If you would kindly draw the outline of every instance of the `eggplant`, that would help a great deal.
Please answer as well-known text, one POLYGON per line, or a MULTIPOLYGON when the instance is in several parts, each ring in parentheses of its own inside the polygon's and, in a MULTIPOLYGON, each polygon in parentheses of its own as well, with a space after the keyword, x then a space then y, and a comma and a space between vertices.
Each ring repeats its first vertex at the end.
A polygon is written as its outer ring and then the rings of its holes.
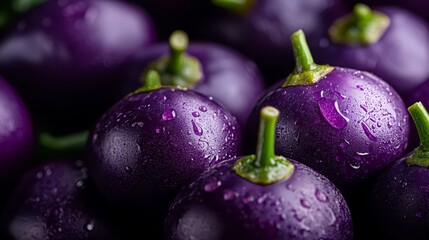
POLYGON ((206 171, 196 180, 181 190, 171 206, 165 224, 165 240, 204 239, 216 240, 231 239, 261 240, 306 239, 323 239, 344 240, 353 238, 353 229, 351 215, 347 204, 338 189, 327 178, 301 163, 274 153, 275 131, 276 123, 279 113, 276 109, 268 106, 261 109, 261 117, 256 154, 222 161, 206 171))
MULTIPOLYGON (((361 183, 380 172, 403 154, 407 146, 409 133, 409 117, 403 101, 394 88, 381 79, 367 72, 351 69, 315 64, 305 39, 304 32, 301 30, 294 33, 291 38, 297 65, 294 72, 288 76, 282 87, 263 97, 257 105, 251 120, 256 120, 256 113, 265 106, 272 106, 278 108, 281 112, 277 128, 276 151, 284 156, 299 160, 327 177, 341 189, 345 189, 349 186, 361 183)), ((250 120, 249 129, 255 129, 255 125, 250 120)), ((251 137, 256 140, 256 135, 251 137)))
POLYGON ((356 4, 352 13, 338 19, 331 27, 328 34, 319 40, 319 47, 315 49, 315 57, 321 61, 332 65, 371 72, 390 84, 402 95, 419 85, 429 78, 429 68, 426 67, 429 60, 429 26, 420 18, 412 13, 400 8, 387 6, 383 7, 378 7, 373 10, 367 6, 362 4, 356 4))
POLYGON ((69 240, 104 239, 118 239, 117 234, 109 223, 104 212, 88 184, 88 179, 87 170, 83 162, 79 160, 57 159, 57 160, 45 163, 25 173, 22 177, 20 182, 16 188, 13 195, 8 204, 5 213, 2 217, 2 229, 10 239, 22 240, 25 239, 56 239, 69 240))
POLYGON ((164 217, 170 203, 181 187, 193 180, 204 170, 215 163, 238 155, 240 147, 240 128, 235 118, 213 99, 193 91, 168 87, 161 87, 159 75, 156 71, 149 71, 143 87, 135 93, 119 101, 100 118, 90 135, 87 158, 90 176, 99 191, 110 202, 137 211, 144 212, 146 216, 164 217))
POLYGON ((82 122, 83 127, 89 127, 99 115, 113 103, 113 91, 120 82, 118 75, 120 69, 137 50, 146 48, 156 41, 156 33, 151 19, 144 10, 125 2, 110 0, 51 0, 29 11, 0 41, 0 71, 17 89, 29 104, 31 111, 43 122, 49 121, 48 125, 59 125, 58 129, 62 130, 70 126, 76 126, 82 122))
POLYGON ((229 10, 222 13, 216 14, 210 19, 206 23, 201 31, 202 38, 222 43, 242 52, 255 61, 262 70, 265 76, 270 82, 278 79, 293 70, 293 61, 290 57, 292 53, 292 47, 289 40, 290 35, 297 30, 302 28, 306 31, 309 39, 319 39, 321 34, 325 31, 336 17, 341 15, 344 11, 343 1, 339 0, 251 0, 241 1, 215 0, 213 3, 223 9, 229 10))
POLYGON ((163 85, 179 86, 188 88, 208 96, 212 97, 219 102, 236 117, 241 126, 244 126, 252 110, 264 88, 264 82, 256 65, 250 60, 238 53, 221 45, 205 42, 195 42, 188 45, 188 36, 182 31, 176 31, 170 35, 169 44, 158 44, 145 51, 138 53, 131 62, 129 66, 125 71, 125 81, 119 93, 120 97, 133 91, 140 85, 139 80, 142 75, 149 69, 153 69, 157 71, 161 74, 161 81, 163 85))
POLYGON ((411 239, 420 240, 427 239, 429 235, 429 231, 428 227, 429 221, 429 167, 429 114, 421 102, 417 102, 408 108, 417 128, 420 139, 420 145, 404 157, 398 160, 384 172, 379 177, 376 182, 371 195, 371 213, 381 237, 385 239, 411 239))

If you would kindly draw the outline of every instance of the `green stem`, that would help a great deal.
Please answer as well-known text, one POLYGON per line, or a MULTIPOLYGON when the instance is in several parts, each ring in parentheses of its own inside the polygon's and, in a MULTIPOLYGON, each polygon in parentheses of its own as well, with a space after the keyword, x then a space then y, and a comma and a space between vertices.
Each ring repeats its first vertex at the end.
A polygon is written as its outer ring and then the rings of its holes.
POLYGON ((213 4, 222 8, 241 14, 248 12, 253 5, 255 1, 256 0, 212 0, 212 4, 213 4))
POLYGON ((154 70, 150 69, 149 71, 142 75, 142 76, 140 81, 144 84, 139 88, 130 94, 125 97, 127 97, 131 95, 137 94, 142 92, 146 92, 156 90, 162 87, 160 76, 158 72, 154 70))
POLYGON ((167 71, 168 71, 172 74, 178 74, 181 70, 184 64, 185 56, 185 52, 188 47, 189 41, 188 37, 186 33, 180 30, 176 30, 178 31, 173 32, 170 37, 169 39, 170 51, 170 56, 167 67, 167 71))
POLYGON ((377 42, 381 37, 387 29, 390 24, 390 18, 383 13, 371 10, 367 5, 361 4, 356 4, 354 8, 352 13, 335 21, 329 30, 330 37, 333 42, 342 44, 359 45, 368 45, 377 42))
POLYGON ((291 39, 294 55, 296 63, 296 67, 291 75, 289 75, 282 87, 297 85, 308 85, 313 84, 317 82, 323 77, 333 70, 334 68, 330 66, 326 65, 319 65, 315 64, 304 33, 301 29, 292 34, 291 39))
POLYGON ((420 141, 420 145, 414 151, 406 160, 409 165, 416 165, 424 167, 429 167, 429 115, 427 111, 421 102, 417 102, 409 107, 408 110, 414 121, 417 129, 420 141))
POLYGON ((48 133, 41 133, 39 136, 39 144, 45 148, 57 151, 67 151, 77 149, 83 149, 85 146, 88 138, 89 132, 87 131, 83 131, 85 132, 81 132, 68 135, 64 136, 56 137, 48 133))
POLYGON ((258 145, 257 143, 256 155, 255 166, 262 167, 269 166, 273 164, 273 159, 275 155, 274 150, 275 128, 277 120, 279 115, 279 111, 272 107, 266 107, 261 110, 261 113, 259 126, 258 145))
POLYGON ((294 165, 284 157, 280 156, 276 156, 274 152, 276 123, 279 116, 279 110, 269 106, 263 108, 260 113, 260 120, 258 142, 256 152, 256 156, 254 155, 245 156, 241 158, 234 164, 233 169, 236 174, 249 181, 257 184, 268 185, 287 179, 294 173, 294 165))

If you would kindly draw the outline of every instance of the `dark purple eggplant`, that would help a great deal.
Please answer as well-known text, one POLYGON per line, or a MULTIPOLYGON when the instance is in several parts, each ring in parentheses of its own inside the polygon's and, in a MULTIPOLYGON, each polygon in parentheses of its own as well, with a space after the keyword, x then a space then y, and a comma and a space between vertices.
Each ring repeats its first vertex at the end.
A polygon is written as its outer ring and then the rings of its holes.
POLYGON ((100 207, 100 203, 95 201, 92 190, 88 188, 87 179, 87 170, 82 161, 60 160, 56 160, 37 167, 23 175, 21 180, 8 204, 7 209, 2 218, 2 230, 4 230, 9 238, 18 240, 31 239, 59 239, 63 240, 106 239, 117 239, 116 234, 104 217, 107 214, 102 214, 100 207))
POLYGON ((170 38, 169 45, 165 44, 158 44, 136 55, 129 67, 125 71, 126 75, 124 85, 120 91, 119 95, 122 96, 134 90, 140 85, 139 80, 140 76, 149 69, 154 69, 161 73, 161 81, 163 85, 178 86, 185 87, 206 95, 212 97, 219 102, 236 117, 240 125, 244 126, 245 123, 264 88, 264 82, 256 65, 248 59, 236 52, 223 46, 206 42, 191 43, 188 48, 188 39, 186 34, 181 31, 175 31, 170 38))
MULTIPOLYGON (((394 89, 381 79, 369 73, 352 69, 348 69, 315 64, 312 57, 302 31, 298 31, 291 36, 297 65, 295 70, 286 80, 282 87, 262 98, 258 104, 252 119, 256 119, 256 113, 265 106, 274 106, 282 111, 277 126, 276 151, 287 157, 299 160, 328 177, 332 181, 341 188, 362 182, 379 172, 403 154, 407 145, 409 130, 409 118, 403 101, 394 89)), ((256 127, 253 123, 249 123, 252 130, 256 127)))
POLYGON ((241 51, 255 61, 270 81, 276 80, 293 70, 292 47, 289 40, 290 35, 295 31, 301 28, 305 30, 310 39, 319 39, 321 34, 324 32, 335 18, 344 12, 343 1, 339 0, 249 0, 241 1, 215 0, 214 3, 222 8, 230 9, 229 14, 223 13, 218 14, 207 23, 202 31, 205 38, 225 44, 241 51))
POLYGON ((329 36, 321 39, 319 43, 319 48, 315 48, 315 56, 322 61, 337 66, 351 68, 370 72, 381 78, 392 86, 401 94, 405 93, 423 82, 429 78, 429 68, 427 67, 429 60, 429 29, 426 23, 417 16, 401 8, 389 7, 379 7, 374 10, 369 9, 366 5, 361 4, 357 4, 352 13, 344 17, 338 19, 331 27, 329 31, 329 36))
POLYGON ((31 110, 45 121, 50 120, 49 125, 61 124, 61 128, 68 126, 74 126, 90 117, 97 118, 99 113, 112 104, 113 88, 120 83, 119 70, 134 52, 146 48, 156 40, 155 30, 151 20, 145 11, 127 3, 113 0, 51 0, 28 12, 26 16, 18 22, 0 42, 0 72, 5 75, 27 101, 31 110))
POLYGON ((121 100, 103 115, 90 135, 87 159, 89 163, 90 176, 98 189, 107 200, 122 206, 144 211, 147 214, 162 217, 167 211, 169 205, 181 187, 193 180, 203 171, 211 165, 224 159, 230 158, 239 154, 240 142, 240 128, 235 118, 215 101, 203 95, 193 91, 167 87, 160 87, 159 75, 154 71, 149 71, 143 89, 121 100))
POLYGON ((9 181, 18 179, 17 178, 27 166, 31 164, 33 141, 32 121, 25 105, 18 93, 0 76, 0 186, 5 186, 9 181))
POLYGON ((421 102, 418 102, 409 107, 409 111, 416 125, 420 139, 420 145, 405 157, 397 161, 382 174, 378 179, 373 189, 371 200, 372 206, 371 213, 381 237, 383 237, 378 239, 408 239, 419 240, 428 239, 429 233, 429 162, 429 114, 421 102))
POLYGON ((219 163, 205 172, 195 181, 181 191, 172 204, 165 225, 165 240, 206 239, 214 240, 235 239, 258 240, 311 239, 352 239, 353 234, 351 217, 349 209, 343 197, 337 188, 325 177, 301 163, 281 156, 276 156, 274 152, 275 133, 276 121, 279 115, 277 109, 270 107, 266 107, 261 110, 261 117, 256 154, 232 159, 219 163))

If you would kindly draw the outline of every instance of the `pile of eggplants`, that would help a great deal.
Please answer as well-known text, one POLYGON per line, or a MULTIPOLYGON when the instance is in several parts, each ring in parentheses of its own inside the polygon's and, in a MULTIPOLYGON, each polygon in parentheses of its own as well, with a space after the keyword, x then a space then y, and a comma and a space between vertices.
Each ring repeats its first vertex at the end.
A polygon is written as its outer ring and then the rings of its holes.
POLYGON ((0 239, 21 240, 47 239, 51 240, 136 239, 167 240, 303 240, 404 239, 423 240, 429 237, 429 24, 428 1, 280 0, 3 0, 0 7, 0 239))

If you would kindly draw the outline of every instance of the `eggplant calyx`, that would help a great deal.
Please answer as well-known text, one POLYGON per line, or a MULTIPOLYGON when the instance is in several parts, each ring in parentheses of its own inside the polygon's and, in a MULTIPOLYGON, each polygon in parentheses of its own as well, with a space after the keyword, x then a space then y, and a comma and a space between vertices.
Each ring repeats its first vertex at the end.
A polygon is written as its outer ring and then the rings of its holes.
POLYGON ((141 81, 143 84, 143 86, 142 86, 133 92, 128 95, 127 96, 127 97, 131 95, 138 94, 138 93, 152 91, 157 90, 163 87, 161 84, 160 76, 158 72, 154 70, 150 70, 144 74, 141 79, 141 81))
POLYGON ((410 106, 408 110, 414 121, 417 129, 420 141, 420 144, 408 158, 407 156, 406 163, 409 165, 415 165, 425 167, 429 167, 429 115, 426 109, 421 102, 417 102, 410 106))
POLYGON ((199 60, 186 54, 186 50, 188 47, 189 42, 187 34, 184 32, 179 30, 172 33, 169 40, 170 50, 170 54, 162 57, 152 63, 147 69, 152 69, 158 72, 163 86, 171 86, 175 87, 178 86, 187 88, 191 88, 201 80, 203 76, 201 64, 199 60))
POLYGON ((311 53, 306 40, 304 32, 301 29, 292 34, 291 38, 296 65, 296 66, 293 72, 287 78, 282 87, 292 86, 299 85, 309 85, 317 83, 321 79, 334 69, 334 67, 327 65, 321 65, 315 64, 311 53))
POLYGON ((247 14, 253 7, 255 3, 255 0, 211 0, 212 4, 227 10, 243 15, 247 14))
POLYGON ((352 13, 341 18, 334 22, 329 31, 329 36, 334 43, 349 45, 369 45, 377 42, 384 34, 390 24, 390 18, 385 14, 381 12, 372 10, 367 6, 363 4, 356 4, 352 13))
POLYGON ((274 152, 275 132, 276 123, 279 115, 279 110, 269 106, 261 109, 259 127, 258 142, 256 151, 256 155, 251 155, 242 157, 234 164, 233 169, 235 173, 253 183, 264 185, 269 185, 289 178, 294 173, 294 165, 284 157, 280 156, 276 156, 274 152))

